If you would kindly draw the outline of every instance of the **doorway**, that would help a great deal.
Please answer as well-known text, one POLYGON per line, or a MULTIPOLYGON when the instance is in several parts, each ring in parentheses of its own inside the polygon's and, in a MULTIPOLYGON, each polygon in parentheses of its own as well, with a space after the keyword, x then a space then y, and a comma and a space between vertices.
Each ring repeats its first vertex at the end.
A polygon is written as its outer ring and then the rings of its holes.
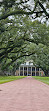
POLYGON ((28 76, 31 76, 31 67, 28 67, 28 76))

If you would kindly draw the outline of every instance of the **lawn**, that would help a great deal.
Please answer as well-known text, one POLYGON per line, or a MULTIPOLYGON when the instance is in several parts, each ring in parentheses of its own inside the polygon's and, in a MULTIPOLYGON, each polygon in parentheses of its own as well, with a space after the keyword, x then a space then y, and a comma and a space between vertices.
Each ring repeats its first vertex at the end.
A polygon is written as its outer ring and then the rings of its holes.
POLYGON ((49 85, 49 77, 42 77, 38 76, 34 76, 32 77, 36 79, 49 85))
POLYGON ((26 76, 0 76, 0 84, 12 81, 24 78, 26 76))

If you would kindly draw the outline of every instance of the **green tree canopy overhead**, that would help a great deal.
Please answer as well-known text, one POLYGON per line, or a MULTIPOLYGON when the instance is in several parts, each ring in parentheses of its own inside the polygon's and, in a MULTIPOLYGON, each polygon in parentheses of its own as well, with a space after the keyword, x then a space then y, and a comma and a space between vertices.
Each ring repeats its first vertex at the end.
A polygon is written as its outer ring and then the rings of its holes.
POLYGON ((28 44, 28 43, 33 42, 31 43, 36 43, 38 45, 40 43, 44 44, 48 46, 49 44, 49 26, 46 26, 44 23, 44 25, 37 21, 33 22, 29 20, 29 18, 25 17, 20 16, 22 17, 19 18, 17 17, 14 22, 13 19, 11 24, 7 24, 5 23, 7 22, 3 22, 6 24, 3 24, 3 27, 1 24, 1 29, 4 28, 5 29, 2 33, 2 29, 1 31, 0 34, 1 32, 0 37, 0 61, 1 61, 5 58, 6 58, 10 59, 10 63, 12 63, 19 58, 25 56, 27 56, 27 52, 26 48, 28 44), (28 19, 28 22, 27 20, 28 19))
POLYGON ((0 20, 5 19, 10 16, 13 15, 24 14, 28 15, 32 15, 33 18, 36 18, 42 16, 42 15, 46 17, 47 20, 49 17, 49 11, 48 13, 49 5, 49 0, 7 0, 9 1, 5 0, 0 0, 0 6, 2 11, 0 15, 0 20), (33 15, 34 13, 35 15, 36 16, 33 15), (45 4, 45 5, 44 6, 44 4, 45 4))
POLYGON ((47 48, 47 46, 40 43, 37 45, 33 43, 30 43, 30 45, 28 45, 28 52, 30 53, 34 51, 35 53, 32 55, 26 58, 28 61, 29 59, 33 60, 34 67, 35 66, 40 68, 45 72, 43 73, 47 76, 49 76, 49 45, 47 48))
POLYGON ((47 21, 49 18, 49 11, 48 13, 49 6, 48 2, 49 0, 42 0, 44 1, 40 0, 41 1, 37 0, 12 0, 14 1, 10 0, 0 0, 0 62, 3 64, 1 65, 6 64, 3 66, 7 67, 6 66, 13 64, 13 62, 14 62, 18 59, 22 57, 29 56, 35 53, 35 50, 32 51, 34 52, 29 52, 27 48, 28 44, 33 43, 37 44, 38 45, 40 43, 46 45, 48 48, 49 44, 49 26, 46 26, 46 24, 41 24, 40 22, 36 21, 32 22, 34 21, 31 21, 39 17, 40 19, 45 18, 47 21))

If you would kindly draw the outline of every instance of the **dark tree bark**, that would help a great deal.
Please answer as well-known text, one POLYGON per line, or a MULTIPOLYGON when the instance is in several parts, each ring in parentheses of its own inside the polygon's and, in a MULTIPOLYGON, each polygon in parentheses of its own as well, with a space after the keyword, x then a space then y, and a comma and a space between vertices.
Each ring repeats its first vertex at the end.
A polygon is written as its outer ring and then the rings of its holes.
POLYGON ((45 76, 49 76, 49 71, 48 70, 44 70, 45 76))

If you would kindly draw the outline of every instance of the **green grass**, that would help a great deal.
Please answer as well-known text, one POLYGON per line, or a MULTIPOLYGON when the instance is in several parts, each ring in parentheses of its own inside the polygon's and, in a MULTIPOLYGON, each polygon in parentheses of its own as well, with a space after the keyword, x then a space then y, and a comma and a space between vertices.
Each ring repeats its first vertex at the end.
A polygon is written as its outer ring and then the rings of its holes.
POLYGON ((42 77, 38 76, 34 76, 32 77, 40 81, 49 85, 49 77, 42 77))
POLYGON ((0 76, 0 84, 12 81, 24 78, 26 76, 0 76))

